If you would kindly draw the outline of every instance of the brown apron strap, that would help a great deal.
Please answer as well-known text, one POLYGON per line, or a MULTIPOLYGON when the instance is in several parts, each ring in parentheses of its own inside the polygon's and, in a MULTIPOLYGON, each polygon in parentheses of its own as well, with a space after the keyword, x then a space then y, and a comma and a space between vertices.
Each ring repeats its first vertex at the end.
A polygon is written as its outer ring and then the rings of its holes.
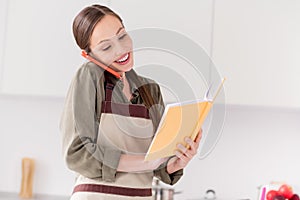
POLYGON ((150 119, 149 112, 149 111, 144 105, 138 104, 128 104, 114 103, 110 101, 103 101, 102 104, 101 109, 101 113, 106 113, 122 115, 122 116, 135 117, 141 118, 150 119))
POLYGON ((105 101, 111 101, 112 97, 113 90, 115 86, 111 80, 109 72, 106 72, 105 70, 104 75, 104 79, 105 95, 105 101))
POLYGON ((105 85, 105 101, 111 101, 112 97, 112 93, 114 88, 114 85, 112 83, 106 82, 105 85))
POLYGON ((135 188, 121 187, 104 185, 96 184, 80 184, 75 187, 73 191, 73 194, 77 192, 94 192, 101 193, 118 195, 127 196, 142 196, 140 197, 152 196, 152 189, 150 188, 135 188))
MULTIPOLYGON (((101 113, 110 113, 119 114, 125 116, 139 117, 142 118, 150 119, 149 112, 149 108, 143 104, 144 105, 136 104, 124 104, 112 103, 112 98, 113 90, 115 86, 111 80, 109 76, 110 75, 106 73, 104 74, 105 82, 104 86, 105 88, 105 99, 102 103, 101 109, 101 113)), ((142 98, 143 100, 143 95, 142 98)))

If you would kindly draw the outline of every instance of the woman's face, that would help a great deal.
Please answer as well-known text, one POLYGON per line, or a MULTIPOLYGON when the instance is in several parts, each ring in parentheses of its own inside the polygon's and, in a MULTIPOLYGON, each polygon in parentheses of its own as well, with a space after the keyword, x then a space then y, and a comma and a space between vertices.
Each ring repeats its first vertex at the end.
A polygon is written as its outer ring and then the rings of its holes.
POLYGON ((110 15, 106 15, 97 23, 95 27, 91 36, 90 43, 91 55, 121 74, 132 69, 133 65, 132 40, 117 17, 110 15))

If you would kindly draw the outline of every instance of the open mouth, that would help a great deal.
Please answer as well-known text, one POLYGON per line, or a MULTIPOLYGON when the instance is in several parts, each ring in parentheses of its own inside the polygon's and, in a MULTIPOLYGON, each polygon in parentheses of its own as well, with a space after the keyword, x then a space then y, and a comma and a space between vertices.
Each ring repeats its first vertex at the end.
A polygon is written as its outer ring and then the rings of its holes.
POLYGON ((115 61, 117 63, 123 65, 128 63, 129 59, 129 53, 126 53, 126 54, 122 56, 122 57, 115 61))

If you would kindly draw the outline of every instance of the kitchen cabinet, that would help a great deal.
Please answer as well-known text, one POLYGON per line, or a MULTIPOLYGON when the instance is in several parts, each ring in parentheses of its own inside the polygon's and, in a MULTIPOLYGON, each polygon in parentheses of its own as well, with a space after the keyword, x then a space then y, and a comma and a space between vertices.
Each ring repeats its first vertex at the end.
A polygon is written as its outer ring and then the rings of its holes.
MULTIPOLYGON (((212 58, 221 75, 228 78, 225 85, 226 101, 229 104, 286 107, 300 108, 299 78, 300 72, 300 58, 297 53, 300 52, 300 28, 297 24, 300 24, 300 2, 279 0, 275 2, 270 0, 261 1, 257 0, 252 1, 248 0, 242 1, 237 0, 195 1, 170 0, 160 1, 156 0, 148 1, 131 0, 131 1, 104 0, 95 2, 108 5, 123 17, 127 30, 131 30, 149 27, 172 30, 189 38, 201 46, 209 56, 212 51, 212 58)), ((72 35, 71 25, 74 17, 85 5, 89 5, 96 1, 43 1, 31 0, 25 1, 15 0, 0 2, 0 92, 6 94, 42 95, 51 96, 64 96, 76 70, 85 61, 80 55, 80 50, 76 45, 72 35)), ((136 52, 135 65, 137 70, 148 75, 142 66, 155 62, 165 66, 170 66, 187 80, 193 80, 191 71, 187 70, 181 59, 167 52, 161 52, 160 56, 151 50, 136 52), (154 57, 159 59, 153 61, 154 57)), ((195 90, 204 91, 197 88, 201 84, 196 81, 191 83, 195 90)), ((153 79, 160 78, 153 75, 153 79)), ((168 92, 166 87, 164 93, 168 92)))
MULTIPOLYGON (((2 93, 7 94, 41 95, 52 96, 64 96, 77 68, 85 61, 80 55, 80 51, 73 38, 71 29, 72 21, 76 14, 86 5, 89 5, 96 1, 66 1, 62 2, 57 0, 51 1, 44 1, 30 0, 26 1, 16 0, 10 0, 7 6, 7 21, 5 49, 5 54, 3 62, 3 68, 2 93)), ((202 47, 209 55, 210 49, 212 1, 192 1, 188 2, 180 0, 152 1, 145 1, 133 0, 129 1, 105 0, 95 2, 101 4, 107 5, 120 14, 124 21, 127 30, 149 27, 172 30, 189 38, 202 47)), ((184 60, 171 54, 163 54, 165 52, 160 52, 161 54, 155 57, 165 58, 156 61, 160 64, 170 66, 174 69, 184 60)), ((135 60, 136 66, 147 64, 149 59, 137 55, 135 60)), ((184 73, 188 76, 193 76, 181 64, 178 74, 184 73)), ((185 77, 187 81, 194 77, 185 77)), ((190 85, 200 85, 196 82, 190 85)), ((152 52, 147 52, 148 57, 152 52)), ((153 79, 157 79, 154 75, 153 79)))
POLYGON ((7 0, 4 0, 0 1, 0 93, 1 91, 2 82, 3 74, 3 63, 4 49, 5 39, 6 23, 7 9, 7 5, 8 1, 7 0))
POLYGON ((300 87, 300 59, 299 55, 300 49, 300 1, 294 1, 276 0, 278 1, 266 0, 262 1, 258 0, 229 0, 227 1, 217 0, 215 6, 215 16, 213 44, 213 59, 223 75, 228 78, 225 85, 226 91, 226 102, 230 104, 250 105, 280 107, 300 108, 300 95, 299 91, 300 87))
MULTIPOLYGON (((81 51, 76 45, 72 33, 72 21, 76 14, 86 5, 89 5, 96 1, 61 1, 57 0, 47 1, 30 0, 26 1, 18 0, 11 0, 7 2, 7 10, 5 36, 5 43, 4 50, 5 52, 2 63, 2 93, 7 94, 15 94, 57 96, 64 96, 71 80, 77 68, 82 64, 83 60, 80 55, 81 51)), ((106 4, 105 0, 95 2, 106 4)), ((1 5, 1 9, 6 8, 1 5)))
MULTIPOLYGON (((212 0, 198 1, 166 0, 162 1, 156 0, 146 1, 134 0, 126 1, 110 0, 110 6, 123 18, 126 29, 136 31, 136 30, 145 31, 145 33, 141 40, 148 40, 152 42, 153 46, 148 46, 151 48, 146 48, 135 45, 135 37, 133 40, 135 49, 134 56, 135 68, 137 72, 145 76, 150 77, 160 83, 163 95, 166 102, 182 100, 191 100, 191 98, 203 98, 204 93, 207 89, 207 86, 210 79, 209 65, 210 65, 209 55, 211 50, 211 40, 213 4, 212 0), (147 34, 147 28, 156 28, 160 31, 168 32, 166 37, 160 37, 160 34, 147 34), (173 43, 174 48, 166 49, 162 48, 167 41, 172 39, 169 43, 173 43), (188 45, 180 39, 180 36, 187 38, 191 41, 192 45, 188 45), (196 62, 187 57, 192 54, 198 55, 196 62), (199 47, 195 49, 193 44, 199 47), (176 34, 180 35, 177 40, 176 34), (187 54, 183 54, 186 50, 187 54)), ((162 32, 161 36, 165 35, 162 32)))
POLYGON ((162 1, 158 0, 145 1, 135 0, 125 1, 111 0, 110 3, 112 9, 121 15, 124 21, 125 27, 130 30, 133 30, 138 28, 155 27, 165 29, 173 30, 179 33, 181 33, 195 41, 209 52, 210 50, 211 22, 211 15, 213 7, 212 1, 208 0, 202 1, 194 1, 172 0, 166 0, 162 1))

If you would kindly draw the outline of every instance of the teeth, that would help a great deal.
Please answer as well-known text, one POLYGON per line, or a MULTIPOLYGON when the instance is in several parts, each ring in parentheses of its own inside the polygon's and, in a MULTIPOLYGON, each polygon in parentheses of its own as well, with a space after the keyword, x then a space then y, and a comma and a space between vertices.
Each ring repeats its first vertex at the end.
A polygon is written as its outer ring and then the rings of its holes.
POLYGON ((117 62, 123 62, 127 60, 129 56, 128 52, 124 57, 116 61, 117 62))

